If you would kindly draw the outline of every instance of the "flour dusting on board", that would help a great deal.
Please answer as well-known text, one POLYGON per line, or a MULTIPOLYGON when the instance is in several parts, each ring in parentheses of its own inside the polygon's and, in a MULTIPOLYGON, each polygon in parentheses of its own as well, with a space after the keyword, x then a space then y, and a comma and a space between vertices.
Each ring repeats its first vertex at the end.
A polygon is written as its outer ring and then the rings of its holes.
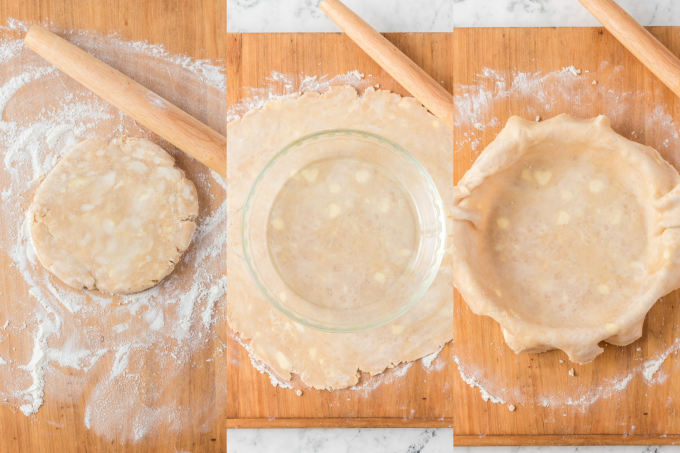
MULTIPOLYGON (((655 382, 655 377, 659 371, 661 367, 666 360, 670 354, 676 354, 680 348, 680 338, 675 341, 675 342, 672 346, 664 351, 656 358, 651 359, 645 362, 642 371, 642 375, 646 383, 649 384, 655 382)), ((659 379, 657 377, 657 382, 659 379)))
POLYGON ((495 404, 504 404, 507 402, 499 397, 491 394, 485 387, 481 385, 476 375, 471 375, 465 372, 458 357, 454 356, 454 360, 458 367, 461 378, 472 388, 477 388, 479 391, 483 400, 485 401, 489 401, 495 404))
MULTIPOLYGON (((602 61, 596 71, 588 71, 572 66, 548 73, 530 73, 498 71, 486 68, 476 75, 472 85, 457 85, 454 89, 454 124, 463 132, 455 135, 454 154, 468 146, 473 150, 472 161, 482 152, 481 139, 488 144, 504 126, 494 114, 501 105, 510 105, 511 113, 527 119, 545 120, 564 112, 584 119, 603 113, 611 119, 613 128, 622 135, 635 141, 648 144, 660 151, 673 166, 680 169, 680 140, 678 128, 669 112, 671 106, 652 101, 663 98, 660 84, 656 84, 653 92, 623 90, 626 68, 602 61), (644 116, 634 111, 636 99, 644 99, 647 103, 644 116)), ((599 380, 597 386, 591 388, 572 386, 558 394, 541 394, 538 389, 533 396, 542 407, 571 406, 572 410, 586 411, 595 401, 615 397, 635 379, 642 379, 647 386, 662 382, 668 377, 661 370, 667 358, 680 350, 680 338, 674 342, 663 347, 651 357, 638 359, 642 364, 623 367, 617 375, 599 380)), ((454 359, 458 365, 461 376, 470 387, 479 389, 484 400, 499 403, 507 400, 525 403, 520 387, 515 382, 505 382, 502 373, 487 372, 471 374, 466 371, 475 367, 475 358, 460 355, 454 359)))
POLYGON ((435 369, 438 370, 442 368, 445 362, 441 359, 436 365, 434 363, 442 350, 444 346, 440 346, 437 351, 429 355, 422 358, 422 364, 423 368, 427 370, 431 370, 435 369))
POLYGON ((268 102, 283 97, 306 92, 325 92, 332 86, 350 85, 360 92, 370 86, 375 86, 377 77, 360 73, 357 69, 344 74, 333 76, 326 75, 322 76, 286 75, 273 71, 271 76, 264 79, 264 88, 245 88, 243 97, 238 104, 229 108, 227 112, 227 122, 230 122, 242 116, 250 110, 261 107, 268 102))
MULTIPOLYGON (((223 319, 226 284, 223 253, 226 240, 226 182, 96 96, 23 46, 23 38, 30 25, 11 18, 0 30, 0 194, 3 203, 0 243, 0 256, 9 266, 0 296, 0 395, 4 403, 30 416, 39 412, 42 405, 65 398, 82 400, 86 411, 81 422, 104 438, 122 443, 134 442, 160 429, 206 431, 224 401, 206 390, 204 400, 187 403, 191 373, 205 369, 206 375, 215 375, 210 370, 224 359, 223 342, 212 332, 216 319, 223 319), (37 261, 30 234, 31 218, 26 213, 38 184, 64 154, 82 139, 98 136, 112 139, 123 134, 155 141, 174 156, 198 189, 200 212, 192 243, 173 273, 159 285, 143 292, 121 297, 71 289, 50 274, 37 261)), ((58 34, 111 65, 209 125, 224 132, 226 109, 226 78, 223 69, 209 61, 171 54, 159 45, 127 41, 115 34, 106 36, 86 31, 55 30, 58 34)))
POLYGON ((414 362, 409 362, 405 363, 401 363, 390 369, 386 370, 378 375, 370 378, 362 377, 356 385, 349 389, 362 392, 367 394, 378 388, 383 384, 388 384, 398 380, 402 377, 405 376, 412 366, 414 362))

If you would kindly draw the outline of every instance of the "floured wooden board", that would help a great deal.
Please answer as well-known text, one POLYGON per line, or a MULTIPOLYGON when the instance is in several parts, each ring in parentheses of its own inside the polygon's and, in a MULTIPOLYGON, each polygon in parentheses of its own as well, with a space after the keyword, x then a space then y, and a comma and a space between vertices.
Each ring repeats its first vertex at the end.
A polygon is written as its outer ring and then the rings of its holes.
MULTIPOLYGON (((572 364, 562 351, 516 355, 504 342, 499 325, 489 318, 473 314, 456 291, 454 297, 454 360, 456 364, 453 381, 454 401, 454 427, 456 445, 649 444, 671 444, 680 442, 680 419, 675 415, 680 408, 680 362, 677 353, 680 348, 680 311, 677 291, 658 301, 647 317, 641 339, 626 347, 603 345, 605 352, 587 365, 572 364), (573 367, 575 376, 568 374, 573 367)), ((519 115, 526 119, 546 119, 563 112, 587 119, 602 114, 609 116, 616 131, 627 138, 653 147, 676 168, 680 168, 680 104, 677 98, 666 88, 607 32, 600 28, 518 29, 458 29, 454 31, 452 53, 454 76, 455 127, 454 134, 454 181, 459 181, 481 152, 496 136, 511 115, 519 115)), ((676 54, 680 55, 680 28, 651 28, 650 31, 676 54)))
MULTIPOLYGON (((454 368, 450 342, 432 361, 421 360, 397 367, 373 378, 363 376, 357 388, 330 392, 305 389, 297 377, 292 380, 293 388, 273 387, 271 376, 255 368, 238 336, 230 332, 227 343, 228 368, 227 387, 227 428, 281 427, 450 427, 453 404, 450 382, 454 368), (302 396, 296 396, 295 387, 303 390, 302 396)), ((228 116, 241 115, 253 107, 260 105, 272 95, 280 95, 300 91, 325 91, 333 85, 352 85, 361 92, 373 85, 404 95, 409 95, 343 34, 227 34, 227 78, 228 116)), ((450 34, 392 34, 386 36, 450 92, 451 74, 450 34)))
POLYGON ((223 44, 215 44, 225 21, 223 1, 195 2, 186 10, 164 10, 132 1, 118 2, 115 7, 101 3, 51 1, 34 10, 20 2, 0 2, 0 45, 0 187, 2 210, 0 229, 0 450, 41 452, 62 451, 191 451, 224 452, 227 446, 224 420, 226 355, 222 341, 226 337, 224 315, 226 305, 223 249, 226 227, 220 209, 227 198, 222 179, 99 98, 23 46, 21 39, 34 20, 99 58, 221 132, 225 132, 226 98, 223 44), (167 150, 196 185, 199 199, 198 229, 189 248, 171 275, 152 290, 125 297, 73 290, 45 271, 34 258, 22 221, 40 180, 76 141, 98 135, 108 139, 121 135, 150 139, 167 150))

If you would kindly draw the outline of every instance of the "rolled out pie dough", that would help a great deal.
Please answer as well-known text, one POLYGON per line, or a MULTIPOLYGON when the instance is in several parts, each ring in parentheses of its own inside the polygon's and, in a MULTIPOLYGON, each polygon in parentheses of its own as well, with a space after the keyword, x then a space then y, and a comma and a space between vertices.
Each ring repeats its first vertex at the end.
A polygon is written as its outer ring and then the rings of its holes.
MULTIPOLYGON (((251 340, 250 347, 254 355, 265 363, 280 377, 289 380, 293 373, 299 375, 306 385, 319 389, 339 389, 357 384, 360 370, 374 375, 402 362, 413 361, 437 351, 440 346, 452 340, 453 314, 453 291, 451 254, 444 257, 438 274, 428 291, 406 314, 381 327, 357 333, 329 333, 305 327, 292 321, 271 306, 255 286, 244 262, 229 248, 227 255, 228 300, 227 314, 230 327, 245 340, 251 340)), ((262 168, 278 151, 291 142, 310 133, 336 128, 361 129, 381 135, 404 147, 424 166, 436 184, 445 203, 452 203, 452 165, 453 133, 413 98, 403 98, 387 91, 375 91, 370 87, 361 98, 352 87, 333 87, 322 95, 313 92, 292 96, 269 102, 263 108, 251 111, 227 126, 227 149, 229 162, 227 178, 228 193, 227 208, 230 222, 245 200, 251 185, 262 168)))
POLYGON ((148 141, 121 137, 110 143, 100 138, 88 139, 75 146, 52 170, 38 188, 30 209, 33 218, 31 233, 37 256, 44 267, 68 285, 78 289, 96 289, 115 294, 134 293, 154 286, 170 273, 189 244, 195 227, 194 220, 198 213, 197 193, 194 184, 185 178, 184 172, 174 166, 174 159, 160 147, 148 141))
POLYGON ((587 363, 603 351, 597 344, 602 341, 617 345, 627 345, 640 337, 645 315, 657 300, 680 286, 680 193, 678 172, 653 149, 625 139, 613 131, 606 116, 581 121, 566 114, 538 123, 512 117, 497 138, 488 146, 454 189, 454 282, 473 312, 492 317, 500 324, 507 343, 516 352, 539 352, 561 348, 574 362, 587 363))

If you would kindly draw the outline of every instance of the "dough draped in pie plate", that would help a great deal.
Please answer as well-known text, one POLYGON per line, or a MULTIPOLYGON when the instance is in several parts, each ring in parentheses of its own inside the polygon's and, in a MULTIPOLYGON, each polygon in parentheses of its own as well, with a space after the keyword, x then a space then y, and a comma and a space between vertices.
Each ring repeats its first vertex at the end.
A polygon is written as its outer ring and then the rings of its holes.
POLYGON ((501 325, 506 342, 516 352, 542 352, 554 349, 562 349, 577 363, 588 363, 604 350, 597 345, 602 341, 617 345, 627 345, 640 337, 645 316, 657 300, 680 286, 680 193, 678 172, 653 149, 623 138, 611 129, 609 119, 603 115, 584 121, 564 114, 540 123, 512 117, 498 136, 484 151, 454 189, 454 244, 453 249, 454 283, 473 312, 491 317, 501 325))
POLYGON ((52 170, 38 188, 30 209, 32 215, 31 234, 38 258, 42 265, 69 286, 79 289, 96 289, 114 294, 127 294, 137 292, 154 286, 170 273, 189 244, 195 228, 194 220, 198 213, 198 201, 195 186, 175 164, 174 158, 158 146, 148 141, 121 137, 109 142, 100 138, 88 139, 75 146, 52 170))

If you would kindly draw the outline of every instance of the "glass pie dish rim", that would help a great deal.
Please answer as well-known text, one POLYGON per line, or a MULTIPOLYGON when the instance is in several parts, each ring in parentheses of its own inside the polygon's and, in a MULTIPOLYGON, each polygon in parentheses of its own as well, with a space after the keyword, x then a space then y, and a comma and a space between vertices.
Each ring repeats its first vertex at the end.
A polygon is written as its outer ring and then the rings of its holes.
POLYGON ((364 331, 384 325, 400 317, 415 305, 431 286, 438 273, 444 255, 453 245, 447 239, 450 229, 446 211, 452 208, 443 201, 434 181, 422 164, 401 146, 383 136, 367 131, 356 129, 339 128, 319 131, 300 137, 283 147, 264 165, 251 185, 244 203, 235 216, 240 222, 238 234, 241 242, 239 254, 234 244, 234 249, 245 262, 248 272, 259 291, 271 305, 290 319, 304 326, 323 331, 337 333, 348 333, 364 331), (257 190, 268 172, 275 164, 292 150, 308 141, 328 136, 332 137, 338 135, 375 140, 389 147, 392 151, 401 153, 416 169, 426 185, 430 201, 439 212, 439 221, 438 246, 427 273, 427 277, 423 279, 418 288, 407 297, 407 301, 391 312, 377 320, 348 327, 334 327, 324 323, 317 323, 289 308, 276 296, 271 292, 267 285, 260 280, 256 264, 249 252, 248 225, 248 219, 257 190))

